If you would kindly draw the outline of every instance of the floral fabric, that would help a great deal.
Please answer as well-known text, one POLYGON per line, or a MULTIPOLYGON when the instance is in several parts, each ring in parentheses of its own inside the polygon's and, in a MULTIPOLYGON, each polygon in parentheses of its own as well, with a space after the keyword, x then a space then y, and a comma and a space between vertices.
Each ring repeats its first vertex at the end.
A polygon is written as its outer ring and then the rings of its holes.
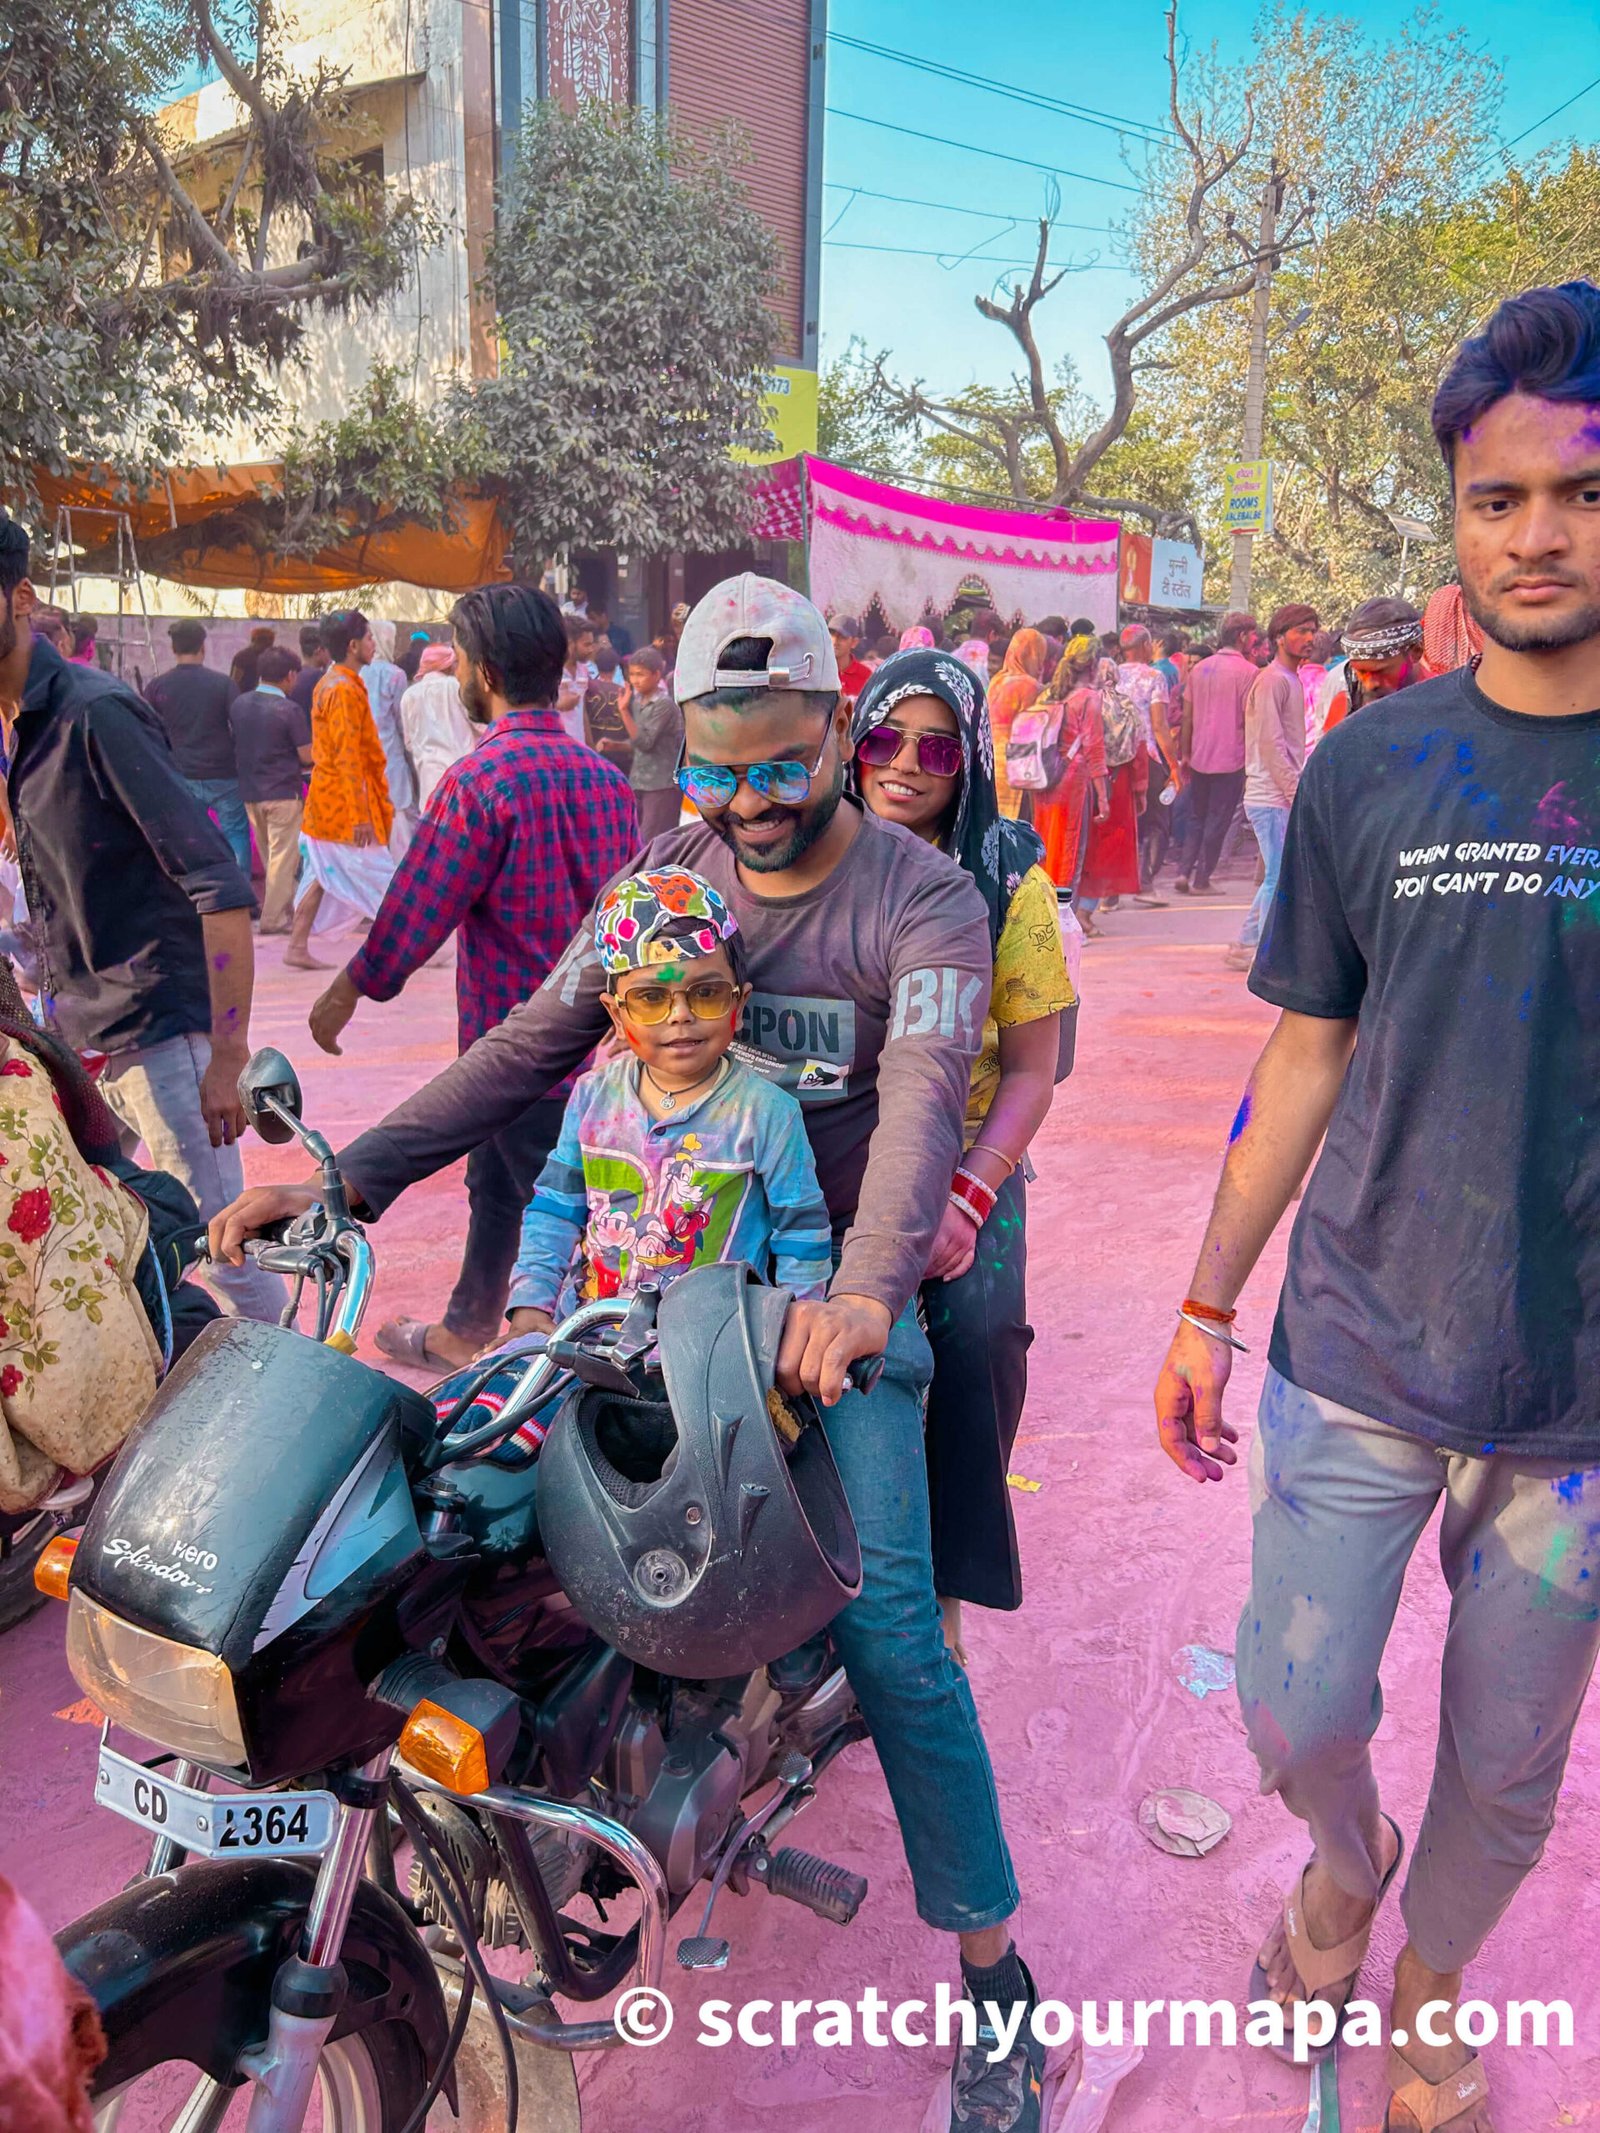
POLYGON ((144 1206, 132 1193, 82 1155, 68 1130, 49 1072, 14 1039, 0 1037, 0 1510, 24 1510, 50 1491, 57 1468, 86 1473, 117 1449, 155 1390, 160 1351, 133 1282, 149 1228, 144 1206))

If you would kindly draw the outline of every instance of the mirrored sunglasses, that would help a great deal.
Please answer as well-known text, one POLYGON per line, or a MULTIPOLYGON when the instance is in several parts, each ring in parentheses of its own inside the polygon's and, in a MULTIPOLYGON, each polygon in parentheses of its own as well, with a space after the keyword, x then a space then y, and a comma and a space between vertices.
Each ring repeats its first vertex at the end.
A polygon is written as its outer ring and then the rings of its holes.
POLYGON ((869 767, 885 769, 897 759, 905 740, 914 740, 917 769, 927 775, 946 780, 959 776, 963 768, 963 751, 959 738, 945 734, 925 732, 918 734, 906 733, 888 721, 868 730, 856 744, 856 758, 869 767))
POLYGON ((743 766, 721 766, 681 765, 675 775, 678 788, 698 809, 718 811, 732 804, 741 779, 762 797, 782 806, 798 806, 806 800, 826 754, 830 725, 814 763, 809 766, 797 761, 762 761, 743 766))

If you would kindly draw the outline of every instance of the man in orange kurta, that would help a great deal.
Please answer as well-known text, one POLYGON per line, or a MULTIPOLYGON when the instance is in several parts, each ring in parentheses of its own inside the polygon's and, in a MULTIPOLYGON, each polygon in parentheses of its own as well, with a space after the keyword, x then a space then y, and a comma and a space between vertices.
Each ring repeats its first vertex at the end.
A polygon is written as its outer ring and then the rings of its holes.
POLYGON ((386 761, 360 673, 360 646, 368 631, 367 619, 356 610, 333 615, 322 630, 332 660, 312 699, 313 774, 301 824, 306 869, 284 960, 287 968, 328 969, 309 954, 311 930, 329 898, 371 921, 394 870, 388 847, 394 821, 386 761))

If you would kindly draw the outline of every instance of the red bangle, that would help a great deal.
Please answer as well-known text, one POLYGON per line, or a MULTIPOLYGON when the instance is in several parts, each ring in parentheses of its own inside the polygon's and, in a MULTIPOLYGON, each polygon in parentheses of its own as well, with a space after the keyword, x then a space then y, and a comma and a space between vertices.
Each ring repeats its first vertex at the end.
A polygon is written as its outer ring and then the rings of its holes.
POLYGON ((1186 1297, 1180 1306, 1180 1311, 1221 1325, 1232 1325, 1237 1317, 1237 1310, 1226 1310, 1186 1297))
POLYGON ((955 1173, 950 1195, 951 1203, 959 1207, 980 1227, 994 1211, 998 1195, 984 1180, 962 1166, 955 1173))

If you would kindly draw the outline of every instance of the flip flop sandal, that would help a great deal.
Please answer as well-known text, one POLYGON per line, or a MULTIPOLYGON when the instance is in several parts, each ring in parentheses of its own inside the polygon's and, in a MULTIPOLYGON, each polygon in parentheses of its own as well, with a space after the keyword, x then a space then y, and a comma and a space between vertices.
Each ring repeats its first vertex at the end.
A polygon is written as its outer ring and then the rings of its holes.
POLYGON ((1399 2133, 1392 2120, 1392 2103, 1398 2103, 1406 2109, 1424 2133, 1438 2133, 1457 2123, 1468 2111, 1488 2097, 1489 2085, 1481 2057, 1474 2056, 1467 2064, 1438 2083, 1429 2083, 1394 2047, 1389 2048, 1388 2075, 1393 2094, 1390 2108, 1385 2110, 1384 2133, 1399 2133))
MULTIPOLYGON (((1398 1842, 1395 1858, 1381 1881, 1367 1922, 1353 1934, 1337 1945, 1322 1949, 1311 1942, 1304 1920, 1304 1869, 1284 1904, 1283 1925, 1302 2001, 1322 2000, 1334 2007, 1327 1988, 1343 1982, 1347 1988, 1334 2009, 1336 2015, 1342 2012, 1364 1961, 1376 1916, 1404 1858, 1405 1845, 1402 1832, 1388 1815, 1383 1816, 1398 1842)), ((1292 2044, 1287 2038, 1282 2046, 1266 2046, 1286 2063, 1316 2065, 1331 2054, 1337 2041, 1337 2026, 1334 2037, 1322 2046, 1308 2047, 1305 2059, 1296 2061, 1292 2044)), ((1251 2002, 1271 1998, 1270 1982, 1258 1958, 1251 1971, 1248 1997, 1251 2002)))
POLYGON ((405 1316, 379 1327, 374 1343, 385 1356, 407 1367, 420 1370, 432 1368, 448 1374, 462 1367, 430 1349, 427 1344, 428 1323, 405 1316))

